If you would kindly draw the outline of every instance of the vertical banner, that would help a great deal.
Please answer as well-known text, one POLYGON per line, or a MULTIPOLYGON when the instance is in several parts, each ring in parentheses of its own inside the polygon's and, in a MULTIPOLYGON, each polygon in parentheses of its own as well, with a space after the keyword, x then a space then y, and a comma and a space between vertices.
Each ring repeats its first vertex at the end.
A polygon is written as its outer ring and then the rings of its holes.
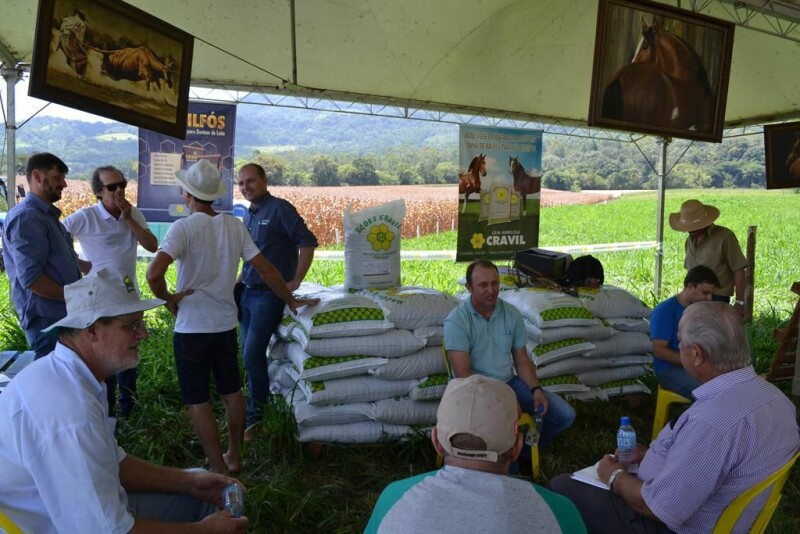
POLYGON ((516 251, 538 246, 541 184, 542 131, 461 125, 459 152, 459 212, 456 261, 471 261, 480 258, 502 260, 510 260, 516 251))
POLYGON ((219 169, 228 193, 211 204, 216 211, 228 212, 232 210, 235 123, 236 105, 189 102, 186 139, 182 140, 145 129, 139 128, 138 197, 138 207, 149 222, 170 222, 189 215, 188 207, 183 203, 174 171, 186 169, 200 159, 206 159, 219 169))

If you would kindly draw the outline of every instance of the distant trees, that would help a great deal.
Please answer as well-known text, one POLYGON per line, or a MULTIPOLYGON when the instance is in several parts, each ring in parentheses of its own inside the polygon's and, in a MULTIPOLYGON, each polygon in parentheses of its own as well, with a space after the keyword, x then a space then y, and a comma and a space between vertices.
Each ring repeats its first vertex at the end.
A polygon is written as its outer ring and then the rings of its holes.
POLYGON ((327 156, 317 155, 312 160, 312 165, 311 180, 314 185, 321 186, 336 186, 340 185, 338 170, 338 165, 327 156))

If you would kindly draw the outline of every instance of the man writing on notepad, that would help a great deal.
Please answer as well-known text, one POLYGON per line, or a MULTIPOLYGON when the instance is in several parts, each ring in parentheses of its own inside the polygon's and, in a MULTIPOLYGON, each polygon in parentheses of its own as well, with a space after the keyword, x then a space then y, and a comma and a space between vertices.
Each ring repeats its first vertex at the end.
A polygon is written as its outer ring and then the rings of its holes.
MULTIPOLYGON (((638 474, 630 474, 614 455, 607 455, 598 464, 597 477, 609 486, 610 491, 579 482, 563 474, 552 480, 551 489, 568 497, 576 504, 590 532, 662 533, 673 532, 684 533, 711 532, 722 514, 735 498, 782 467, 800 447, 795 408, 782 392, 755 374, 751 361, 747 334, 735 308, 719 302, 699 302, 687 307, 679 323, 680 358, 685 370, 702 384, 692 392, 696 400, 677 420, 667 425, 648 449, 640 445, 632 462, 639 462, 638 474)), ((735 531, 747 532, 766 501, 764 494, 744 511, 735 531)))

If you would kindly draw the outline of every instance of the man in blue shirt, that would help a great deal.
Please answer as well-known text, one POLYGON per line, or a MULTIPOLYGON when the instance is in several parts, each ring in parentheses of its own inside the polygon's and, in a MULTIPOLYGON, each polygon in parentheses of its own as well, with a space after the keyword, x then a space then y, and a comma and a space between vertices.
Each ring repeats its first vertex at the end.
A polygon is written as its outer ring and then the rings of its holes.
POLYGON ((685 309, 693 303, 712 300, 715 288, 719 286, 718 278, 712 269, 701 264, 689 270, 684 280, 684 287, 681 292, 659 304, 653 311, 650 318, 650 334, 654 356, 654 370, 660 386, 691 399, 691 392, 700 385, 699 381, 689 375, 682 366, 679 351, 678 326, 685 309))
POLYGON ((69 169, 61 159, 51 153, 39 153, 29 157, 26 168, 26 175, 30 193, 8 213, 3 231, 3 257, 10 283, 12 300, 29 345, 37 359, 52 352, 58 339, 41 331, 66 316, 63 287, 80 279, 79 260, 74 250, 71 236, 59 221, 62 212, 52 204, 61 199, 63 189, 67 186, 65 177, 69 169))
POLYGON ((515 307, 499 299, 499 277, 497 267, 489 260, 477 260, 468 266, 466 274, 466 286, 471 296, 452 311, 445 320, 444 328, 445 346, 454 376, 460 379, 477 373, 505 382, 513 389, 523 410, 533 416, 540 407, 544 415, 544 422, 539 443, 545 446, 560 433, 570 427, 576 415, 571 405, 556 395, 545 391, 539 384, 535 369, 527 350, 527 336, 522 316, 515 307))
MULTIPOLYGON (((292 204, 285 200, 273 196, 267 191, 268 181, 265 170, 258 164, 250 163, 243 166, 238 173, 238 185, 244 198, 252 204, 244 218, 244 223, 252 239, 261 252, 279 271, 290 291, 297 289, 302 282, 311 265, 318 242, 292 204)), ((247 376, 249 395, 247 402, 247 427, 244 440, 249 443, 254 437, 254 428, 262 416, 262 408, 269 395, 269 378, 267 368, 266 352, 271 336, 276 330, 283 314, 284 302, 266 286, 256 270, 246 262, 239 277, 244 286, 239 302, 242 314, 240 326, 244 364, 247 376)))

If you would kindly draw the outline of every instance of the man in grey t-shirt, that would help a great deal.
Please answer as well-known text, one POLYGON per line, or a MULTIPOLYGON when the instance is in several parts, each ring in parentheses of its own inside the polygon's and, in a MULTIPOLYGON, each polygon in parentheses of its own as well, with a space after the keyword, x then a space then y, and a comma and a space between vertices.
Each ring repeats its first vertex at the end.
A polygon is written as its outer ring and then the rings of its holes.
POLYGON ((509 465, 517 458, 522 448, 523 438, 517 427, 519 409, 514 391, 502 381, 476 374, 465 378, 451 380, 441 401, 431 439, 437 452, 444 456, 445 468, 392 483, 381 494, 365 531, 369 533, 478 532, 513 532, 534 530, 541 533, 580 533, 587 532, 576 508, 567 500, 527 481, 507 476, 509 465))

